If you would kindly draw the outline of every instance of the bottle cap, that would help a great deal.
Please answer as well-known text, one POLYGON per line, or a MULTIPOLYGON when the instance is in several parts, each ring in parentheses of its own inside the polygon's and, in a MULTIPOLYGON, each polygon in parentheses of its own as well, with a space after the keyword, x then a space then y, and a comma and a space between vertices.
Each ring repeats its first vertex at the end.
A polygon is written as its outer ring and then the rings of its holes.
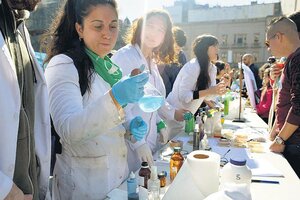
POLYGON ((129 179, 134 179, 135 177, 135 175, 132 170, 129 177, 131 178, 129 179))
POLYGON ((148 163, 144 161, 145 162, 142 162, 141 166, 144 167, 148 167, 148 163))
POLYGON ((174 152, 180 152, 181 148, 182 147, 175 146, 174 148, 174 152))
POLYGON ((165 172, 163 171, 159 173, 158 176, 159 179, 165 177, 165 172))
POLYGON ((230 163, 237 166, 244 166, 246 163, 246 159, 237 159, 233 160, 235 159, 230 159, 230 163))
POLYGON ((191 112, 187 112, 185 113, 184 114, 184 120, 190 120, 192 118, 193 114, 191 112))
POLYGON ((210 118, 212 117, 212 115, 209 111, 209 113, 207 113, 207 117, 210 118))

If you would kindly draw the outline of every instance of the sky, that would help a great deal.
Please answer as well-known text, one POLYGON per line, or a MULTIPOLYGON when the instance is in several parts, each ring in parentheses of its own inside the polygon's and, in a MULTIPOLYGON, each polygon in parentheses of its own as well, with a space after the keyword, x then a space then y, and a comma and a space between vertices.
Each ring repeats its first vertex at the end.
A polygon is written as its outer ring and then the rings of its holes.
MULTIPOLYGON (((128 17, 132 22, 132 20, 141 16, 146 12, 149 10, 156 8, 163 8, 163 6, 171 6, 173 5, 175 0, 117 0, 119 9, 119 15, 120 19, 125 19, 123 18, 128 17)), ((249 5, 251 4, 251 0, 196 0, 197 5, 198 4, 209 4, 209 6, 213 6, 217 5, 224 6, 245 5, 249 5)), ((279 2, 281 0, 257 0, 258 4, 265 3, 279 2)))

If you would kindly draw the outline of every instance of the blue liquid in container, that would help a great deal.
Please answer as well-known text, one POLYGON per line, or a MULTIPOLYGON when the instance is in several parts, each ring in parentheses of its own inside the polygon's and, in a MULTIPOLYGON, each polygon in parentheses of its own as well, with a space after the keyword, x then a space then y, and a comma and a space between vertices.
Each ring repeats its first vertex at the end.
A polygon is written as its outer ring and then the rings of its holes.
POLYGON ((138 103, 140 108, 145 112, 153 112, 159 109, 163 103, 164 99, 162 96, 150 96, 146 95, 140 99, 138 103))

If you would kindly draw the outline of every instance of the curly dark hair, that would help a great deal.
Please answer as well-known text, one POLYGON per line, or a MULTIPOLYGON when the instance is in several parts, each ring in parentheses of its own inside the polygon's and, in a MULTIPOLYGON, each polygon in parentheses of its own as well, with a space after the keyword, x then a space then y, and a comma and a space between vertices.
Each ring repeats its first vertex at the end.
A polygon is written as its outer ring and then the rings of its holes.
POLYGON ((96 7, 98 5, 106 5, 110 6, 115 9, 117 14, 117 4, 115 0, 67 0, 62 8, 58 13, 52 23, 50 27, 47 31, 43 36, 42 41, 42 48, 46 50, 47 56, 45 60, 45 63, 49 62, 51 58, 56 55, 69 52, 76 56, 78 63, 80 63, 80 67, 76 66, 82 78, 80 81, 80 85, 84 85, 87 90, 90 91, 91 77, 94 72, 94 68, 92 63, 88 56, 85 52, 85 46, 83 41, 79 40, 79 36, 76 30, 75 25, 77 23, 83 26, 83 22, 85 17, 89 15, 92 7, 96 7))

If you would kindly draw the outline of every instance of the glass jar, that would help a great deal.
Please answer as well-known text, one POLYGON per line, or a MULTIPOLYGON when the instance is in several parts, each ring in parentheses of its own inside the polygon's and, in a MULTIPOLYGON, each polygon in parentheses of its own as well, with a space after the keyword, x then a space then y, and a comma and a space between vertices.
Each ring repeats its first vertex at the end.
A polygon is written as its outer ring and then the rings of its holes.
POLYGON ((147 184, 149 179, 150 179, 151 172, 149 168, 149 166, 147 162, 142 162, 141 167, 141 169, 139 171, 139 185, 143 187, 147 188, 147 184))
POLYGON ((184 161, 184 157, 182 156, 180 152, 181 148, 179 147, 174 147, 174 152, 172 156, 171 155, 170 164, 170 178, 172 182, 179 171, 184 161))

